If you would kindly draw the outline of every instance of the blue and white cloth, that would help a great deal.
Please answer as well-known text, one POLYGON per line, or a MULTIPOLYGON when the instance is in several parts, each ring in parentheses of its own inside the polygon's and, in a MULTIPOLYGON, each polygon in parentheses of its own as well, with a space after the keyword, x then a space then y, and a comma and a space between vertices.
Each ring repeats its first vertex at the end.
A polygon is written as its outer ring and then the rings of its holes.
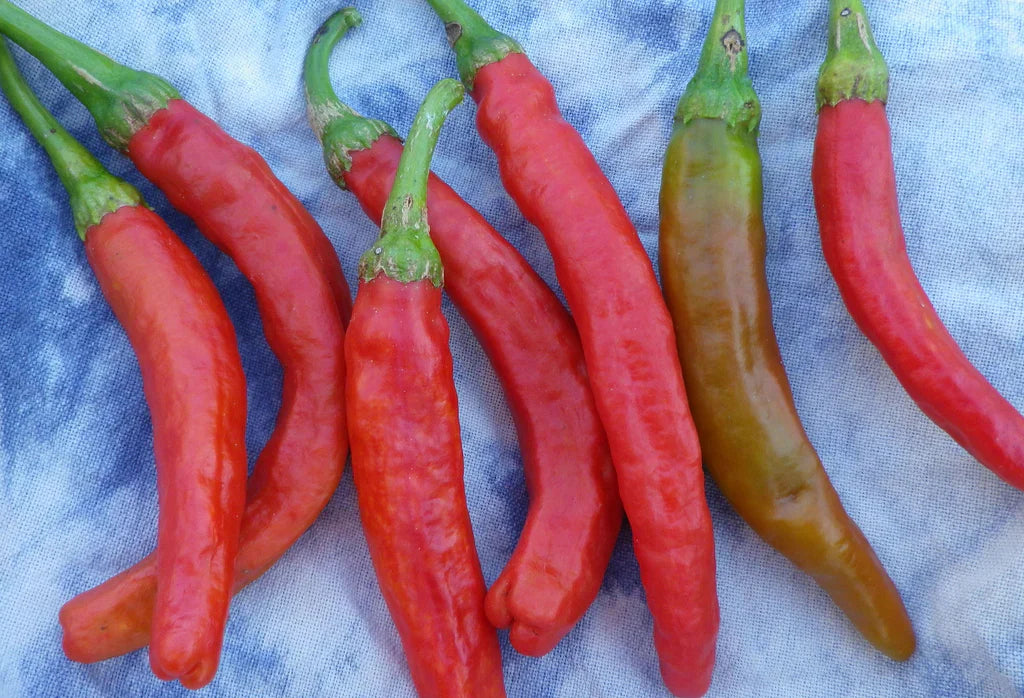
MULTIPOLYGON (((918 633, 919 650, 905 665, 891 662, 867 645, 819 588, 754 535, 709 483, 707 491, 715 525, 722 621, 712 696, 1012 696, 1024 693, 1024 496, 981 467, 917 409, 847 314, 821 255, 809 176, 815 125, 814 86, 825 48, 825 0, 754 1, 747 15, 752 76, 765 112, 759 141, 764 160, 769 279, 779 342, 801 416, 846 507, 871 541, 903 595, 918 633)), ((134 355, 93 279, 60 185, 44 156, 5 101, 0 100, 0 670, 0 697, 184 696, 185 689, 153 678, 145 651, 95 665, 76 665, 62 656, 57 613, 62 603, 141 558, 155 542, 156 499, 150 425, 134 355)), ((889 106, 901 206, 910 256, 937 310, 972 361, 1013 404, 1024 409, 1024 154, 1020 115, 1024 115, 1024 3, 1019 0, 873 0, 867 9, 893 78, 889 106)), ((376 233, 352 196, 332 185, 305 117, 299 71, 307 40, 337 5, 326 1, 18 0, 25 9, 126 64, 163 75, 235 137, 255 147, 323 225, 354 287, 356 259, 376 233)), ((714 2, 667 0, 474 0, 491 23, 516 38, 553 83, 566 118, 578 128, 622 197, 652 258, 656 255, 659 173, 675 103, 693 72, 714 2)), ((237 597, 231 608, 221 669, 206 696, 395 697, 414 695, 398 638, 379 594, 360 526, 349 473, 318 522, 272 570, 237 597)), ((513 698, 651 698, 668 696, 659 678, 648 615, 626 528, 621 536, 600 595, 582 621, 551 654, 538 660, 517 655, 501 635, 506 683, 513 698)), ((463 320, 448 305, 466 457, 467 494, 485 578, 493 582, 514 547, 528 507, 515 432, 494 373, 463 320)), ((405 131, 430 84, 456 71, 441 25, 422 0, 361 0, 365 24, 340 45, 332 65, 337 89, 355 108, 405 131)), ((273 428, 281 382, 279 366, 265 344, 251 289, 238 270, 121 157, 101 142, 86 110, 20 49, 16 57, 43 100, 113 171, 136 185, 199 257, 219 287, 236 328, 250 392, 247 444, 253 461, 273 428)), ((493 156, 475 132, 469 101, 450 117, 434 161, 434 169, 514 243, 553 287, 552 262, 538 232, 526 224, 500 185, 493 156)))

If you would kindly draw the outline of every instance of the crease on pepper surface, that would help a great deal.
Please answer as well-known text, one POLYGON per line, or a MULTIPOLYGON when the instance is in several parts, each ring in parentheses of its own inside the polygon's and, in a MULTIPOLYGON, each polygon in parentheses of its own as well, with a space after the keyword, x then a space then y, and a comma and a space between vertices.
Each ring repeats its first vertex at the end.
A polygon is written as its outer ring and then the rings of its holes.
POLYGON ((907 660, 915 646, 913 631, 900 596, 867 540, 845 511, 800 421, 775 337, 765 269, 766 236, 762 214, 762 165, 757 145, 760 105, 747 72, 748 57, 743 0, 718 0, 696 72, 678 106, 662 174, 659 260, 665 296, 674 319, 681 362, 707 471, 737 512, 766 541, 818 582, 870 643, 892 659, 907 660))

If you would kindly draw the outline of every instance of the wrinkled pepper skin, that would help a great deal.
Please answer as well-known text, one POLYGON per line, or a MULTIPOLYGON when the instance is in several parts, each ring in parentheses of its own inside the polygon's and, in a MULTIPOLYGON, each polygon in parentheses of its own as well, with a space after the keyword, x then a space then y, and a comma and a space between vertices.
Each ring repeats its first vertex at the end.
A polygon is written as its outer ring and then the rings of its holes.
POLYGON ((516 41, 492 28, 462 0, 427 0, 442 21, 462 79, 478 106, 477 127, 484 142, 495 152, 503 185, 527 220, 540 230, 552 255, 555 270, 578 329, 599 416, 607 432, 621 500, 633 533, 633 545, 654 626, 654 641, 665 685, 677 696, 701 696, 710 688, 719 622, 713 534, 705 496, 699 444, 687 402, 671 321, 650 261, 619 198, 577 131, 561 117, 551 83, 531 64, 516 41))
POLYGON ((1024 489, 1024 418, 971 363, 948 332, 916 277, 909 259, 899 215, 889 129, 884 102, 853 99, 820 109, 812 175, 824 256, 846 306, 860 330, 872 342, 919 408, 980 462, 1013 487, 1024 489))
POLYGON ((447 322, 441 311, 443 268, 439 254, 430 237, 426 204, 431 158, 446 115, 464 99, 460 82, 444 78, 429 91, 416 115, 383 211, 379 238, 359 259, 360 283, 345 348, 348 370, 346 393, 354 476, 361 519, 379 586, 399 635, 419 698, 501 698, 505 696, 497 634, 486 618, 484 603, 486 590, 475 545, 464 491, 462 446, 447 322))
MULTIPOLYGON (((328 258, 321 245, 331 245, 310 215, 273 175, 259 154, 228 136, 216 124, 183 101, 174 100, 131 139, 128 153, 141 172, 166 193, 171 204, 191 217, 203 233, 232 258, 253 285, 267 340, 283 367, 283 394, 275 430, 257 461, 249 481, 234 591, 240 590, 268 569, 314 521, 335 491, 347 454, 344 402, 344 331, 337 301, 350 298, 333 249, 328 258)), ((156 582, 151 556, 99 586, 69 601, 61 611, 65 653, 76 661, 98 661, 143 647, 149 640, 149 613, 156 582)), ((201 685, 213 677, 217 663, 206 662, 187 681, 201 685)))
POLYGON ((661 193, 660 266, 665 295, 675 322, 677 341, 690 403, 702 447, 705 468, 742 518, 766 541, 819 583, 871 643, 893 659, 904 660, 913 652, 915 640, 907 613, 896 589, 863 534, 846 513, 799 421, 774 332, 764 264, 766 240, 762 216, 762 177, 756 134, 735 129, 718 119, 697 119, 676 126, 666 154, 661 193))
POLYGON ((346 341, 347 397, 353 469, 362 523, 379 585, 400 636, 416 689, 421 698, 489 698, 505 695, 497 636, 484 613, 485 588, 464 496, 462 448, 447 324, 441 312, 441 292, 428 279, 405 284, 382 275, 360 285, 346 341))
POLYGON ((1009 484, 1024 490, 1024 418, 972 365, 943 324, 914 273, 908 254, 899 213, 889 126, 885 110, 889 83, 889 71, 872 35, 862 0, 830 0, 828 51, 816 84, 819 119, 813 159, 812 180, 824 256, 845 304, 858 327, 875 346, 907 392, 921 410, 973 456, 1009 484))
MULTIPOLYGON (((498 628, 511 627, 510 642, 522 654, 539 657, 552 649, 584 613, 597 594, 621 524, 622 512, 604 430, 599 420, 589 385, 578 335, 569 314, 528 263, 477 212, 440 179, 431 174, 427 197, 431 234, 445 267, 445 289, 478 338, 502 383, 517 430, 530 498, 527 520, 514 554, 488 592, 486 607, 489 620, 498 628)), ((384 135, 368 149, 355 152, 345 182, 370 218, 379 222, 403 146, 394 136, 384 135)))
MULTIPOLYGON (((253 284, 268 341, 280 359, 290 357, 284 336, 301 328, 288 328, 286 315, 294 310, 280 296, 292 293, 286 283, 299 281, 312 288, 313 299, 302 299, 319 312, 325 312, 320 297, 325 282, 346 324, 351 313, 352 299, 334 248, 313 217, 275 175, 258 152, 231 137, 212 120, 184 100, 170 100, 166 109, 158 111, 129 141, 127 154, 142 174, 164 192, 173 206, 193 219, 200 231, 233 259, 253 284), (299 266, 299 270, 275 270, 284 263, 299 266), (265 276, 272 277, 260 284, 257 280, 265 276)), ((338 332, 331 331, 331 348, 338 346, 338 332)))
POLYGON ((161 645, 162 670, 177 677, 202 658, 218 657, 234 573, 234 563, 243 508, 246 467, 244 439, 246 394, 234 332, 214 286, 192 254, 155 214, 143 207, 124 207, 108 215, 86 233, 86 253, 106 299, 125 330, 139 360, 146 398, 152 415, 160 507, 155 568, 161 582, 153 601, 153 618, 161 645))
POLYGON ((595 400, 608 437, 623 505, 632 529, 634 548, 654 625, 654 637, 666 686, 677 695, 702 695, 708 687, 714 662, 718 618, 713 539, 696 432, 689 412, 671 322, 650 261, 620 201, 578 133, 560 115, 552 87, 523 54, 513 53, 478 70, 471 95, 478 104, 477 126, 481 136, 497 155, 502 182, 526 219, 542 232, 554 259, 555 270, 579 330, 595 400))

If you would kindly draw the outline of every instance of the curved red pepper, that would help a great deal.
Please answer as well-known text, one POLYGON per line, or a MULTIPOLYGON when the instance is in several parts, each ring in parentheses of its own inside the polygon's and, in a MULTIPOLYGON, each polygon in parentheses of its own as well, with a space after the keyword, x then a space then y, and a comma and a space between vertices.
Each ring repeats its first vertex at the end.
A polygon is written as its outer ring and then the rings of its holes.
MULTIPOLYGON (((530 500, 526 523, 515 551, 487 595, 486 615, 498 627, 510 627, 510 641, 519 652, 537 657, 551 650, 581 617, 597 594, 623 518, 607 442, 588 382, 578 333, 567 311, 525 259, 484 218, 435 175, 426 182, 431 236, 445 267, 445 289, 481 343, 503 387, 517 429, 530 500)), ((314 35, 305 59, 304 80, 310 122, 322 143, 328 170, 340 187, 352 191, 371 220, 380 222, 404 147, 388 125, 359 115, 338 99, 331 84, 328 65, 332 51, 349 29, 362 23, 358 12, 349 6, 332 14, 314 35)))
POLYGON ((899 215, 889 129, 884 104, 879 101, 848 100, 821 109, 815 146, 813 181, 824 255, 846 306, 860 329, 875 346, 918 406, 972 455, 1011 485, 1024 489, 1024 418, 969 361, 943 324, 916 277, 908 257, 899 215))
POLYGON ((888 70, 874 42, 861 0, 831 1, 829 52, 818 83, 820 110, 812 173, 813 184, 824 255, 846 306, 860 329, 877 348, 913 401, 972 455, 1011 485, 1024 489, 1024 417, 998 393, 964 355, 939 318, 917 278, 908 257, 899 214, 889 128, 884 105, 888 86, 888 70))
MULTIPOLYGON (((194 256, 154 213, 147 209, 137 191, 105 170, 94 157, 70 136, 37 99, 17 69, 4 40, 0 37, 0 86, 51 160, 69 196, 76 223, 102 291, 125 330, 137 356, 152 417, 159 497, 158 537, 154 576, 160 581, 149 604, 155 635, 149 663, 161 679, 182 675, 196 665, 219 657, 235 568, 245 484, 245 382, 232 326, 215 288, 194 256)), ((0 21, 6 8, 0 3, 0 21)))
POLYGON ((711 521, 705 498, 699 444, 686 399, 672 323, 649 259, 618 197, 578 133, 561 116, 552 87, 511 39, 494 31, 460 0, 429 0, 447 25, 462 75, 478 105, 477 128, 496 155, 503 184, 527 220, 541 231, 552 254, 557 274, 579 332, 599 414, 606 429, 624 508, 630 523, 642 581, 654 622, 654 639, 666 685, 677 695, 703 695, 710 683, 719 620, 711 521))
POLYGON ((498 157, 502 181, 527 220, 539 227, 549 245, 558 275, 580 333, 598 408, 607 430, 622 500, 633 534, 633 545, 655 627, 655 642, 665 683, 677 695, 700 695, 706 691, 713 669, 718 621, 713 538, 704 491, 699 445, 687 404, 672 327, 651 263, 616 195, 576 131, 560 117, 551 86, 523 54, 512 54, 478 72, 472 97, 479 103, 477 122, 480 133, 498 157))
POLYGON ((109 215, 86 233, 86 251, 104 294, 129 337, 142 369, 143 384, 153 420, 161 515, 159 519, 155 576, 162 580, 154 598, 154 634, 164 645, 153 649, 163 653, 162 669, 171 677, 183 674, 201 658, 219 656, 222 630, 226 617, 244 496, 245 460, 245 383, 237 353, 234 332, 211 281, 188 250, 155 214, 143 207, 124 207, 109 215), (197 647, 194 637, 204 637, 205 643, 197 647))
MULTIPOLYGON (((108 141, 128 153, 142 173, 163 190, 172 204, 193 218, 201 231, 232 258, 254 287, 268 342, 282 364, 284 377, 282 401, 275 430, 257 462, 250 483, 238 559, 238 589, 276 561, 316 518, 337 486, 347 451, 344 406, 343 317, 347 317, 351 299, 334 250, 318 225, 254 150, 232 139, 212 121, 179 98, 175 90, 157 76, 128 69, 42 23, 7 2, 0 2, 0 29, 38 56, 90 110, 108 141)), ((151 561, 144 561, 104 585, 70 601, 61 612, 66 652, 71 659, 95 661, 145 645, 153 594, 161 595, 151 561)), ((198 656, 176 632, 174 642, 157 636, 170 629, 159 619, 153 626, 152 664, 159 677, 180 677, 184 686, 197 688, 212 680, 219 656, 198 656), (195 660, 189 667, 179 654, 187 654, 195 660)))
MULTIPOLYGON (((344 408, 343 330, 335 297, 346 285, 343 276, 324 271, 338 265, 336 255, 324 256, 320 240, 327 241, 313 218, 273 175, 259 154, 228 136, 216 124, 183 101, 177 99, 151 119, 130 141, 129 154, 144 175, 162 189, 174 206, 193 218, 204 234, 234 259, 245 276, 253 283, 266 337, 284 369, 282 401, 275 430, 254 467, 250 481, 237 565, 236 592, 268 569, 314 521, 337 487, 347 453, 344 408)), ((150 557, 103 584, 69 601, 61 611, 65 653, 77 661, 96 661, 144 647, 149 638, 147 614, 155 583, 150 557)), ((216 671, 216 662, 207 661, 186 682, 203 686, 216 671)))

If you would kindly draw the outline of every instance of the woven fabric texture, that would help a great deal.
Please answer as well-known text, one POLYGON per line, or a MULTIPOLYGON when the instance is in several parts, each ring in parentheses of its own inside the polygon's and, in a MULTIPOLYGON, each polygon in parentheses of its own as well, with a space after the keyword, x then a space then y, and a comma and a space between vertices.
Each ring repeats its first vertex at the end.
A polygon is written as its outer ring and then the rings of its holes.
MULTIPOLYGON (((709 482, 707 493, 715 525, 722 619, 712 696, 1013 696, 1024 692, 1024 497, 978 464, 920 412, 848 316, 822 257, 809 179, 815 126, 814 86, 825 48, 827 2, 753 0, 747 15, 752 78, 762 100, 767 271, 782 354, 805 426, 842 499, 900 588, 918 633, 919 649, 907 664, 892 663, 866 644, 818 586, 753 534, 709 482)), ((57 613, 62 603, 141 558, 155 543, 156 497, 151 430, 137 363, 89 268, 63 192, 47 160, 4 99, 0 103, 0 422, 0 697, 184 696, 186 689, 153 678, 145 651, 94 665, 76 665, 62 656, 57 613)), ((867 9, 893 78, 889 106, 901 209, 910 257, 938 312, 970 359, 1013 404, 1024 409, 1024 139, 1019 135, 1024 105, 1024 1, 874 0, 867 9)), ((299 72, 307 41, 336 5, 318 0, 84 0, 18 0, 22 8, 124 63, 162 75, 232 135, 257 149, 327 231, 353 287, 358 257, 376 232, 353 198, 331 183, 305 116, 299 72)), ((657 253, 657 189, 674 106, 692 74, 713 7, 713 0, 473 0, 490 23, 516 38, 553 84, 565 116, 581 133, 622 198, 653 260, 657 253)), ((282 560, 232 602, 221 667, 205 696, 414 696, 399 640, 375 583, 349 472, 319 520, 282 560)), ((659 677, 647 610, 626 527, 620 537, 601 592, 583 620, 548 657, 520 657, 501 633, 506 683, 513 698, 651 698, 668 696, 659 677)), ((484 575, 492 583, 515 546, 528 504, 514 427, 495 374, 465 323, 446 300, 466 456, 466 490, 484 575)), ((344 41, 331 62, 336 89, 359 112, 388 121, 404 134, 430 84, 456 72, 441 24, 422 0, 362 0, 365 23, 344 41)), ((121 157, 101 141, 88 113, 32 57, 15 48, 16 58, 44 102, 111 170, 137 186, 201 260, 221 292, 236 329, 249 389, 248 449, 252 463, 273 428, 281 388, 280 368, 265 343, 251 288, 238 270, 121 157)), ((497 227, 557 290, 550 254, 501 187, 493 156, 476 133, 471 100, 454 112, 442 135, 433 168, 497 227)))

